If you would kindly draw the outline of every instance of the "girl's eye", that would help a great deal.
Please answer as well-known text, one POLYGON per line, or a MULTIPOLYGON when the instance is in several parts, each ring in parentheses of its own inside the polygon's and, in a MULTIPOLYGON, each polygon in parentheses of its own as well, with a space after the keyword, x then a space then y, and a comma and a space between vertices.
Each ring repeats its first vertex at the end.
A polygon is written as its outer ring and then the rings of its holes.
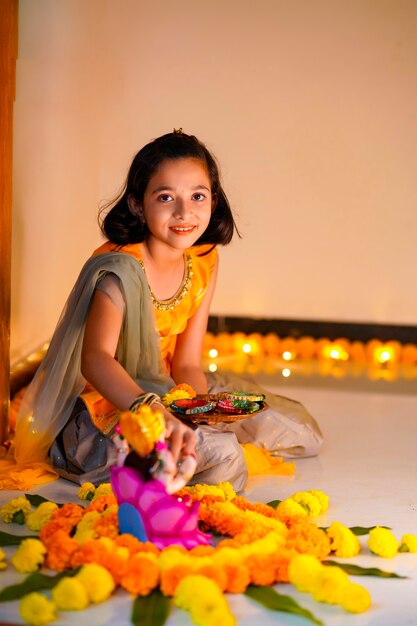
POLYGON ((171 200, 172 200, 172 196, 168 194, 161 194, 158 199, 162 202, 167 202, 171 200))
POLYGON ((205 197, 202 193, 196 192, 198 193, 193 194, 192 198, 195 200, 200 201, 204 199, 205 197))

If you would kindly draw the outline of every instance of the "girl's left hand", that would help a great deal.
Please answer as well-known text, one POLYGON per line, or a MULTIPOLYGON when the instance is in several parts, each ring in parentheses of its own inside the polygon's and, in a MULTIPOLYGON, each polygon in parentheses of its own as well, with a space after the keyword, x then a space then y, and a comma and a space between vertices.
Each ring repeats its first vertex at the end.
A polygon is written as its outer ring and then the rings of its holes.
POLYGON ((166 439, 168 440, 170 451, 174 459, 175 463, 177 463, 180 457, 185 457, 191 454, 191 455, 196 456, 196 436, 193 430, 176 417, 163 406, 162 410, 166 423, 166 439))

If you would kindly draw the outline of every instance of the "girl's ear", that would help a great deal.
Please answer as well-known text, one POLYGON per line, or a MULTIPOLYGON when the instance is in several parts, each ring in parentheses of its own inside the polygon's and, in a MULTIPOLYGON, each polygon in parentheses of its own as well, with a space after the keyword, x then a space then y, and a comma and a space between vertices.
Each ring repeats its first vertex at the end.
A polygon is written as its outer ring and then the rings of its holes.
POLYGON ((218 194, 216 193, 215 192, 212 196, 212 205, 211 212, 213 213, 217 205, 218 201, 218 194))
POLYGON ((137 217, 142 224, 146 223, 145 222, 143 214, 143 209, 141 204, 136 201, 134 197, 130 194, 127 199, 127 203, 130 211, 133 215, 137 217))

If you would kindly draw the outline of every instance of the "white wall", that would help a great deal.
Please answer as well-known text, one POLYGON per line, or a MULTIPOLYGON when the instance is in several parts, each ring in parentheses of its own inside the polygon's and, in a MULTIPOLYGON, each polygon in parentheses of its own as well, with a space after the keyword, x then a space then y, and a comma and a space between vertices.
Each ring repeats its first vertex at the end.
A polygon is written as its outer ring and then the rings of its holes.
POLYGON ((18 359, 50 337, 60 310, 84 260, 100 240, 96 219, 98 204, 120 188, 133 155, 146 141, 180 126, 204 140, 220 160, 225 185, 244 237, 222 250, 220 279, 212 310, 216 314, 262 317, 417 324, 417 294, 412 276, 417 265, 417 123, 417 3, 413 0, 257 0, 175 0, 156 0, 151 3, 129 0, 21 0, 15 119, 15 157, 12 314, 12 360, 18 359))

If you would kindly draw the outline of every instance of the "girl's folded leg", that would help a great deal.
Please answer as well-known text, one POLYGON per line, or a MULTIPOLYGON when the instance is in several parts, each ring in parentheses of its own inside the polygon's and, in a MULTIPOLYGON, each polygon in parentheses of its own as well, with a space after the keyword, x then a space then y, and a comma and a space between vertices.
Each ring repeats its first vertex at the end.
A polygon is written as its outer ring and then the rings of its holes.
POLYGON ((308 412, 301 403, 273 393, 259 386, 253 378, 241 378, 227 372, 222 373, 207 374, 210 393, 216 393, 220 391, 256 391, 265 394, 268 409, 252 416, 233 423, 222 423, 218 427, 225 431, 234 433, 240 443, 252 443, 277 455, 290 458, 314 456, 318 453, 323 443, 323 437, 317 422, 308 412))
POLYGON ((237 492, 244 489, 247 479, 247 468, 242 449, 234 433, 221 431, 216 427, 204 425, 196 429, 197 441, 197 448, 196 448, 198 463, 195 473, 189 484, 202 483, 216 485, 221 482, 229 481, 237 492))

